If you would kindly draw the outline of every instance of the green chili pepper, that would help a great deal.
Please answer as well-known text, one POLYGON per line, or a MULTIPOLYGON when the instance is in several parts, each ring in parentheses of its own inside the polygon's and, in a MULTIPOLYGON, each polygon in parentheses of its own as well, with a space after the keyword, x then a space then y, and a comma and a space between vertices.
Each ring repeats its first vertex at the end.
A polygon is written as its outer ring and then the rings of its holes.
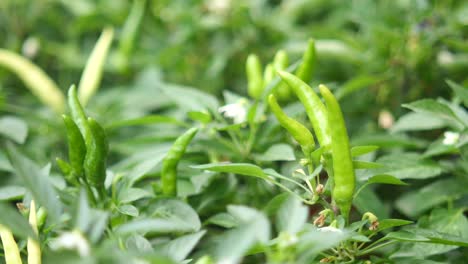
POLYGON ((62 115, 63 120, 65 124, 67 132, 68 148, 68 156, 71 167, 71 172, 74 177, 83 177, 83 165, 86 153, 86 146, 84 140, 80 131, 78 127, 74 121, 70 117, 66 115, 62 115))
POLYGON ((0 226, 0 238, 2 242, 5 259, 5 263, 8 264, 20 264, 22 263, 18 246, 11 232, 8 228, 1 225, 0 226))
POLYGON ((191 128, 179 137, 178 137, 165 157, 162 164, 161 178, 162 182, 162 188, 163 194, 171 196, 177 196, 177 166, 180 160, 185 152, 186 148, 198 131, 198 128, 191 128))
MULTIPOLYGON (((274 58, 273 64, 274 68, 276 71, 280 71, 284 70, 288 67, 289 63, 289 59, 287 53, 283 50, 279 50, 276 54, 274 58)), ((281 100, 286 101, 290 99, 292 94, 288 86, 288 85, 283 82, 281 82, 274 88, 274 92, 277 97, 281 100)))
POLYGON ((270 108, 280 123, 291 135, 301 146, 303 151, 307 158, 309 158, 311 153, 314 151, 315 146, 315 142, 313 137, 310 131, 304 126, 300 123, 294 119, 286 115, 279 106, 275 97, 273 94, 269 94, 268 101, 270 108))
POLYGON ((264 88, 274 79, 275 75, 275 70, 272 64, 268 64, 265 68, 263 77, 264 83, 264 88))
MULTIPOLYGON (((57 165, 58 165, 61 171, 64 175, 68 177, 70 175, 71 175, 72 170, 70 164, 67 162, 59 158, 56 158, 57 165)), ((77 179, 73 178, 68 179, 72 182, 76 182, 74 181, 77 179)))
POLYGON ((355 186, 355 175, 349 145, 349 140, 343 115, 337 99, 335 97, 326 86, 320 84, 319 89, 326 102, 328 113, 328 120, 330 125, 331 141, 331 145, 333 165, 334 185, 332 191, 332 197, 338 206, 343 216, 347 219, 351 208, 355 186))
POLYGON ((98 122, 91 118, 86 119, 91 132, 91 136, 90 144, 86 144, 87 150, 84 162, 84 169, 87 181, 93 186, 97 187, 99 189, 103 187, 106 175, 106 162, 108 151, 108 143, 105 131, 98 123, 98 122))
POLYGON ((327 114, 327 109, 318 96, 311 87, 297 77, 290 73, 283 71, 277 71, 280 76, 289 86, 297 96, 304 106, 309 119, 311 123, 317 138, 321 146, 327 148, 331 141, 329 133, 329 126, 327 114))
POLYGON ((296 70, 295 75, 300 79, 307 83, 311 80, 313 72, 315 67, 316 59, 316 53, 315 42, 312 38, 308 42, 308 46, 306 51, 304 53, 302 59, 302 61, 298 69, 296 70))
POLYGON ((262 66, 260 60, 257 55, 253 54, 252 54, 248 56, 246 63, 246 71, 248 82, 248 93, 251 97, 255 99, 259 99, 261 97, 264 87, 263 83, 262 70, 262 66))
POLYGON ((89 145, 92 137, 91 135, 91 131, 87 121, 87 117, 81 104, 78 98, 76 88, 73 84, 69 89, 68 94, 68 103, 73 120, 76 124, 81 132, 82 135, 85 141, 86 145, 89 145))

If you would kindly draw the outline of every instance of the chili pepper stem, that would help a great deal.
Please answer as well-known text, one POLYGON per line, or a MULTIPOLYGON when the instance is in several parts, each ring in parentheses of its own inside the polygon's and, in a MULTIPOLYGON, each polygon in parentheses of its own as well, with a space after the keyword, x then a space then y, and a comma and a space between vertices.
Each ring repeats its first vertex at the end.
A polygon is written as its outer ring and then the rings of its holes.
POLYGON ((89 201, 95 206, 97 205, 97 201, 94 195, 94 193, 87 180, 86 177, 83 177, 83 182, 87 191, 89 201))

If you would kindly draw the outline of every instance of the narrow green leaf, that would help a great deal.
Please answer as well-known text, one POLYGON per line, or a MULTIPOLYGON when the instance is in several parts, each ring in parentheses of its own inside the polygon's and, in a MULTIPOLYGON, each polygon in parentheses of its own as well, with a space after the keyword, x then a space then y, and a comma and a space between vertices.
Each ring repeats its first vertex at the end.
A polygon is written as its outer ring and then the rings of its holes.
POLYGON ((290 195, 284 202, 283 202, 278 211, 276 217, 276 225, 278 232, 286 232, 289 234, 294 234, 300 231, 304 224, 306 223, 309 211, 307 207, 303 205, 301 201, 294 196, 290 195))
POLYGON ((291 161, 296 159, 295 154, 294 156, 294 151, 290 145, 284 144, 275 144, 270 147, 262 154, 254 154, 255 158, 261 161, 291 161))
POLYGON ((410 109, 416 112, 423 113, 431 114, 447 120, 451 122, 455 126, 459 128, 463 128, 463 123, 459 120, 455 113, 447 106, 433 99, 423 99, 407 104, 401 105, 406 108, 410 109))
POLYGON ((412 224, 413 222, 411 221, 399 219, 382 219, 384 220, 379 220, 379 226, 377 232, 378 232, 391 228, 406 225, 412 224))
POLYGON ((27 219, 21 215, 18 211, 11 206, 3 202, 0 202, 0 224, 10 229, 12 233, 25 239, 31 237, 35 238, 36 236, 29 223, 27 219))
POLYGON ((458 199, 466 194, 466 187, 468 182, 459 177, 457 178, 450 178, 436 181, 417 190, 411 191, 399 197, 396 201, 396 207, 406 215, 413 217, 417 217, 418 215, 431 208, 442 203, 458 199))
POLYGON ((202 165, 190 166, 193 168, 211 171, 220 172, 231 173, 249 176, 257 177, 265 179, 267 176, 262 170, 261 168, 255 165, 246 163, 218 163, 216 164, 206 164, 202 165))
POLYGON ((24 187, 20 186, 3 186, 5 187, 0 187, 0 201, 16 200, 23 197, 26 191, 24 187))
POLYGON ((23 120, 13 116, 3 116, 0 120, 0 134, 1 134, 16 142, 17 143, 22 144, 25 142, 28 132, 28 126, 23 120))
POLYGON ((391 128, 391 132, 393 133, 411 131, 416 131, 431 130, 445 127, 449 125, 448 121, 444 119, 432 114, 420 112, 410 112, 400 117, 391 128))
POLYGON ((149 210, 153 212, 153 216, 149 218, 143 218, 130 221, 117 227, 116 232, 120 234, 128 234, 138 232, 146 233, 147 232, 161 233, 190 232, 197 232, 201 227, 200 220, 196 212, 187 204, 181 201, 173 199, 164 199, 156 202, 149 210))
POLYGON ((36 202, 46 208, 50 217, 55 221, 58 221, 61 215, 62 209, 62 205, 48 177, 48 175, 30 160, 21 154, 19 152, 13 144, 7 144, 7 153, 10 161, 17 175, 22 178, 22 180, 25 186, 32 194, 36 202))
POLYGON ((353 164, 354 169, 372 169, 379 168, 383 167, 383 165, 379 163, 366 161, 356 160, 355 161, 354 159, 353 164))
POLYGON ((159 248, 155 251, 165 256, 167 256, 176 261, 180 262, 187 258, 189 254, 194 248, 202 237, 203 237, 206 232, 207 231, 203 230, 196 233, 183 236, 177 238, 169 242, 158 247, 159 248))
POLYGON ((367 154, 375 151, 380 148, 378 147, 380 146, 368 145, 366 146, 356 146, 351 148, 351 153, 352 157, 355 157, 367 154))
POLYGON ((159 115, 149 115, 143 117, 125 120, 117 121, 112 123, 105 128, 110 129, 132 126, 149 125, 163 123, 175 124, 179 125, 183 125, 183 122, 180 121, 172 117, 165 116, 159 115))
POLYGON ((374 84, 383 79, 382 77, 366 75, 360 75, 346 82, 341 88, 336 91, 336 96, 338 100, 340 100, 348 95, 349 95, 360 90, 368 87, 374 84))
POLYGON ((452 89, 456 95, 458 97, 462 100, 465 107, 468 107, 468 88, 465 87, 454 82, 450 80, 446 80, 447 83, 452 89))
POLYGON ((395 177, 391 175, 385 174, 378 174, 380 175, 375 175, 369 178, 367 182, 369 184, 374 183, 378 183, 396 185, 408 185, 408 184, 395 177))

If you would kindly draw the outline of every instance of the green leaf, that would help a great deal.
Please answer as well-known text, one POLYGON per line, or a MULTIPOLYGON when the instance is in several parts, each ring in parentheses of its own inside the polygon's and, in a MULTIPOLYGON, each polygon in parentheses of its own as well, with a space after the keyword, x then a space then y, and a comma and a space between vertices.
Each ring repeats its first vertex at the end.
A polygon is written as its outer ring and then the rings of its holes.
POLYGON ((254 154, 255 158, 261 161, 289 161, 296 160, 296 157, 295 157, 293 148, 289 145, 285 144, 275 144, 270 147, 262 154, 254 154))
POLYGON ((308 217, 309 212, 307 207, 303 205, 301 201, 294 196, 290 195, 281 205, 277 213, 276 218, 276 225, 278 232, 286 232, 289 234, 294 234, 300 231, 303 226, 306 222, 308 217))
POLYGON ((408 184, 395 177, 391 175, 383 174, 378 174, 380 175, 375 175, 369 178, 367 182, 369 184, 374 183, 378 183, 396 185, 408 185, 408 184))
POLYGON ((120 191, 118 195, 118 199, 119 203, 130 203, 143 198, 149 198, 154 196, 154 194, 144 189, 138 188, 124 188, 124 189, 120 191))
POLYGON ((377 232, 378 232, 391 228, 406 225, 412 224, 413 222, 411 221, 399 219, 382 219, 384 220, 379 220, 379 226, 377 232))
POLYGON ((441 166, 432 160, 424 159, 418 154, 414 153, 401 153, 397 154, 392 154, 380 157, 376 162, 385 165, 381 168, 369 169, 361 178, 369 178, 374 175, 379 174, 386 174, 391 175, 399 179, 425 179, 437 176, 441 174, 442 170, 441 166))
POLYGON ((162 245, 158 246, 157 252, 164 256, 168 256, 175 261, 180 262, 186 258, 206 232, 207 231, 203 230, 196 233, 183 236, 177 238, 169 242, 162 245))
POLYGON ((391 130, 392 133, 411 131, 431 130, 445 127, 449 124, 446 120, 433 115, 433 114, 418 112, 410 112, 400 117, 392 127, 391 130))
POLYGON ((354 157, 355 157, 367 154, 371 152, 373 152, 380 148, 378 147, 380 146, 369 145, 367 146, 356 146, 351 148, 351 156, 354 157))
POLYGON ((407 104, 403 104, 402 106, 409 109, 413 110, 414 112, 430 114, 444 119, 450 121, 454 126, 459 128, 463 128, 463 125, 458 118, 454 112, 447 106, 433 99, 423 99, 407 104))
POLYGON ((171 233, 178 232, 195 232, 199 230, 201 226, 200 220, 196 212, 187 204, 181 201, 173 199, 167 199, 163 200, 159 200, 154 204, 152 206, 150 210, 154 213, 151 218, 143 218, 130 221, 117 227, 116 232, 120 234, 127 234, 137 232, 171 233))
POLYGON ((359 160, 355 160, 354 159, 353 164, 354 169, 372 169, 379 168, 383 167, 383 165, 375 162, 363 161, 359 160))
POLYGON ((375 192, 372 187, 362 189, 354 199, 353 204, 358 210, 362 214, 367 212, 371 212, 375 214, 379 219, 384 219, 389 217, 389 209, 390 209, 388 205, 383 203, 379 197, 377 196, 375 192))
POLYGON ((226 232, 219 237, 218 240, 219 241, 214 249, 213 254, 217 260, 216 263, 238 263, 246 252, 257 243, 266 243, 270 238, 270 224, 267 218, 262 213, 250 208, 242 206, 234 206, 230 205, 227 210, 242 222, 238 227, 226 232))
POLYGON ((238 223, 232 215, 222 212, 224 213, 219 213, 213 216, 212 216, 206 220, 206 224, 212 224, 227 228, 231 228, 236 226, 239 224, 238 223))
POLYGON ((88 228, 91 223, 91 209, 88 202, 86 191, 83 188, 80 192, 80 194, 79 199, 77 204, 75 213, 73 219, 75 228, 76 228, 82 232, 85 232, 88 228))
POLYGON ((130 251, 143 252, 150 252, 154 250, 150 242, 143 236, 135 234, 136 235, 132 235, 126 239, 125 244, 126 248, 130 251))
POLYGON ((459 151, 457 147, 453 145, 447 144, 443 144, 443 142, 439 140, 431 144, 425 152, 424 151, 423 157, 427 158, 442 155, 453 154, 457 154, 459 151))
POLYGON ((91 209, 91 221, 92 225, 89 226, 87 232, 89 238, 92 243, 96 243, 100 240, 101 240, 104 234, 104 233, 108 227, 109 216, 109 212, 103 211, 101 210, 91 209))
POLYGON ((172 117, 165 116, 159 115, 150 115, 146 116, 132 119, 117 121, 112 123, 105 128, 108 129, 112 129, 131 126, 150 125, 154 124, 167 123, 172 124, 183 125, 184 123, 172 117))
POLYGON ((148 150, 141 150, 115 166, 115 170, 118 171, 126 170, 125 177, 129 178, 129 185, 132 186, 136 182, 140 180, 149 172, 161 162, 166 155, 171 146, 170 144, 166 145, 163 145, 156 148, 151 148, 148 150))
POLYGON ((397 199, 396 204, 397 209, 406 215, 413 217, 415 217, 427 210, 433 207, 448 201, 459 199, 464 195, 466 195, 466 187, 468 183, 466 180, 459 178, 452 178, 450 179, 445 179, 436 181, 419 189, 407 193, 397 199))
POLYGON ((0 118, 0 134, 1 134, 14 141, 17 143, 22 144, 24 143, 28 133, 28 126, 23 120, 13 116, 4 116, 0 118))
POLYGON ((336 92, 335 96, 336 96, 338 100, 340 100, 348 95, 368 87, 373 84, 383 79, 381 77, 366 75, 360 75, 348 81, 338 90, 336 92))
POLYGON ((8 159, 4 153, 2 152, 0 152, 0 171, 13 171, 13 168, 12 168, 10 163, 8 159))
POLYGON ((46 208, 51 219, 58 222, 62 211, 62 205, 55 190, 52 185, 48 176, 45 172, 30 160, 18 152, 17 148, 12 144, 7 144, 7 153, 10 161, 16 173, 22 180, 25 186, 32 194, 36 202, 46 208))
POLYGON ((202 165, 190 166, 193 168, 211 171, 228 173, 232 173, 242 175, 257 177, 264 179, 268 176, 263 172, 261 168, 255 165, 247 163, 216 163, 218 164, 212 163, 214 164, 206 164, 202 165))
POLYGON ((349 238, 351 234, 345 230, 334 231, 323 229, 318 229, 314 227, 309 227, 299 238, 296 248, 297 252, 300 254, 297 263, 310 263, 310 259, 311 259, 318 254, 337 245, 341 242, 349 238))
POLYGON ((210 123, 212 120, 212 118, 210 114, 206 111, 189 111, 188 113, 188 117, 193 120, 201 123, 206 124, 210 123))
POLYGON ((37 237, 28 222, 26 218, 21 215, 18 211, 11 206, 3 202, 0 202, 0 224, 8 228, 14 234, 22 238, 37 237))
POLYGON ((430 239, 426 238, 426 237, 403 230, 401 231, 391 232, 385 236, 385 239, 390 240, 396 240, 406 242, 430 242, 430 239))
POLYGON ((3 201, 16 200, 23 197, 26 191, 24 187, 20 186, 3 186, 5 187, 0 187, 0 201, 3 201))
POLYGON ((450 80, 446 80, 447 83, 454 92, 456 96, 462 100, 465 107, 468 107, 468 88, 467 88, 456 83, 450 80))
POLYGON ((132 205, 128 204, 125 204, 118 207, 117 208, 117 209, 120 213, 134 217, 137 217, 139 215, 139 211, 138 208, 132 205))
MULTIPOLYGON (((427 217, 420 218, 417 226, 407 228, 403 231, 411 233, 419 237, 425 237, 427 243, 405 243, 392 257, 407 256, 405 257, 411 256, 419 258, 425 258, 428 256, 440 254, 453 250, 459 246, 468 247, 468 221, 464 214, 464 209, 451 210, 443 209, 436 209, 427 217)), ((418 242, 416 241, 409 241, 412 242, 418 242)))
POLYGON ((397 148, 401 147, 410 148, 422 148, 426 146, 427 142, 423 140, 409 137, 405 135, 395 134, 366 134, 356 138, 352 138, 352 145, 374 145, 378 146, 382 148, 397 148))
POLYGON ((218 100, 212 95, 191 87, 177 85, 164 83, 160 88, 165 95, 171 99, 182 109, 189 111, 204 111, 208 109, 214 112, 217 112, 219 105, 218 100))

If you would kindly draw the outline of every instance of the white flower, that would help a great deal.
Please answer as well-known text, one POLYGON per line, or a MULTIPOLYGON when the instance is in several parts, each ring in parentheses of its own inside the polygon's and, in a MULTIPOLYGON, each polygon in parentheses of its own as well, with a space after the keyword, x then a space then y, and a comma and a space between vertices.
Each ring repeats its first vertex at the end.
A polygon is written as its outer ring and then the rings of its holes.
POLYGON ((394 123, 394 118, 392 114, 388 111, 387 110, 383 110, 379 112, 378 122, 381 128, 388 129, 392 127, 394 123))
POLYGON ((214 13, 219 14, 224 14, 228 11, 229 11, 231 5, 231 1, 229 0, 211 0, 207 1, 207 6, 208 10, 214 13))
POLYGON ((22 47, 22 51, 23 55, 29 58, 34 58, 37 54, 39 50, 40 46, 39 40, 37 38, 33 37, 28 37, 24 42, 22 47))
POLYGON ((447 132, 444 132, 444 136, 443 143, 445 145, 454 145, 458 140, 460 135, 458 133, 449 131, 445 131, 447 132))
POLYGON ((246 101, 241 99, 237 102, 238 103, 228 104, 219 108, 218 111, 228 118, 232 118, 235 124, 239 124, 245 122, 247 116, 246 101))
POLYGON ((76 250, 81 257, 88 256, 90 253, 90 246, 88 242, 79 230, 75 230, 71 232, 66 232, 62 234, 54 240, 50 242, 50 247, 54 250, 68 249, 69 250, 76 250))
POLYGON ((328 226, 326 227, 318 228, 319 231, 324 232, 329 232, 342 233, 343 231, 334 227, 328 226))
POLYGON ((448 51, 445 50, 441 50, 437 55, 437 62, 441 65, 449 65, 453 63, 455 59, 452 53, 448 51))

